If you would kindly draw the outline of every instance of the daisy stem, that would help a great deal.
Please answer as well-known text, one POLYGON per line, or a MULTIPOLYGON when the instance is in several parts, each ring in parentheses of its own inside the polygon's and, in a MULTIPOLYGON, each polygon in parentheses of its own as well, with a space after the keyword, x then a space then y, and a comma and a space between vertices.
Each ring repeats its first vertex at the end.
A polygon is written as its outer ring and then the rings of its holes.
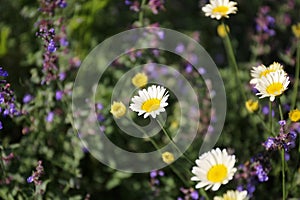
MULTIPOLYGON (((229 33, 227 29, 227 28, 224 28, 226 32, 226 34, 223 41, 224 41, 225 48, 227 55, 230 66, 231 64, 234 68, 234 73, 237 85, 238 85, 240 91, 244 102, 246 102, 247 98, 245 92, 244 93, 244 88, 242 88, 242 84, 239 78, 239 71, 237 63, 235 57, 232 45, 229 37, 229 33)), ((226 27, 226 25, 223 21, 222 24, 225 27, 226 27)))
POLYGON ((144 25, 144 10, 146 9, 144 9, 146 1, 147 0, 142 0, 140 8, 141 9, 139 13, 139 22, 142 28, 144 25))
MULTIPOLYGON (((135 127, 139 129, 146 137, 147 135, 147 138, 151 143, 154 147, 154 148, 160 152, 161 155, 162 153, 160 149, 160 148, 155 141, 156 140, 154 140, 150 137, 148 135, 145 131, 138 126, 135 125, 135 127)), ((187 186, 191 185, 189 184, 188 183, 184 177, 183 178, 179 171, 172 165, 167 165, 170 166, 171 170, 175 173, 182 182, 183 183, 187 186)), ((129 119, 128 115, 127 118, 129 119)))
POLYGON ((165 129, 160 121, 157 119, 157 121, 162 130, 167 137, 172 143, 178 152, 183 155, 186 160, 191 164, 193 165, 194 164, 193 160, 192 162, 190 158, 189 160, 189 158, 185 153, 180 150, 172 138, 165 129))
POLYGON ((207 200, 209 200, 210 199, 207 194, 205 190, 202 188, 199 190, 201 195, 207 200))
POLYGON ((285 200, 286 195, 285 184, 285 153, 284 149, 281 150, 281 154, 282 170, 282 199, 285 200))
POLYGON ((300 40, 298 40, 297 44, 296 63, 295 76, 295 80, 293 88, 293 92, 292 101, 291 109, 295 109, 297 97, 299 81, 300 65, 300 40))
POLYGON ((270 126, 269 128, 271 135, 273 131, 273 124, 272 109, 272 103, 273 102, 269 101, 269 124, 270 122, 269 126, 270 126))
MULTIPOLYGON (((282 199, 285 200, 286 194, 285 178, 285 151, 283 147, 281 150, 281 155, 282 171, 282 199)), ((280 119, 281 120, 285 119, 283 117, 283 115, 282 108, 280 98, 278 98, 279 109, 280 119)))

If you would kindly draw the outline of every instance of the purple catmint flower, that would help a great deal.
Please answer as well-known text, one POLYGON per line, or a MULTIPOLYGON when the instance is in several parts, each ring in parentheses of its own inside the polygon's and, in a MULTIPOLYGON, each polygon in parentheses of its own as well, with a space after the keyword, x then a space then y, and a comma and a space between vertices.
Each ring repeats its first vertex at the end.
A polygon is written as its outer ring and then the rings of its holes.
POLYGON ((63 46, 68 46, 69 44, 68 40, 64 37, 60 38, 60 45, 63 46))
POLYGON ((25 95, 24 95, 23 99, 23 103, 26 104, 30 102, 33 98, 32 95, 28 94, 27 94, 25 95))
POLYGON ((198 200, 199 199, 199 195, 197 191, 194 190, 194 192, 193 190, 190 194, 191 199, 192 197, 192 200, 198 200))
POLYGON ((32 183, 34 181, 33 176, 29 176, 27 179, 27 183, 32 183))
POLYGON ((151 179, 152 178, 155 178, 157 175, 157 171, 153 170, 155 171, 151 171, 150 174, 151 179))
POLYGON ((188 64, 185 69, 186 73, 191 73, 193 69, 193 67, 189 64, 188 64))
POLYGON ((56 45, 54 41, 52 40, 54 39, 51 39, 48 45, 47 50, 52 53, 56 51, 56 45))
POLYGON ((56 92, 55 97, 57 101, 60 101, 62 98, 64 94, 64 92, 59 90, 57 91, 56 92))
POLYGON ((63 72, 59 73, 58 77, 59 75, 59 80, 62 81, 66 78, 66 73, 64 72, 63 72))
POLYGON ((5 77, 9 76, 8 75, 8 72, 2 69, 4 68, 0 67, 0 76, 5 77))
POLYGON ((46 118, 47 123, 48 122, 52 122, 54 118, 54 112, 49 112, 46 118))
POLYGON ((4 128, 3 127, 1 120, 0 123, 0 130, 4 128))
POLYGON ((262 182, 268 181, 269 178, 268 178, 267 174, 264 170, 262 166, 262 164, 261 166, 260 164, 256 166, 256 174, 258 178, 259 181, 262 182))
POLYGON ((178 53, 183 53, 185 49, 185 46, 181 43, 177 45, 175 49, 175 52, 178 53))
POLYGON ((275 142, 275 138, 269 137, 263 144, 263 146, 267 149, 265 150, 269 150, 273 148, 277 148, 274 146, 276 145, 275 142))

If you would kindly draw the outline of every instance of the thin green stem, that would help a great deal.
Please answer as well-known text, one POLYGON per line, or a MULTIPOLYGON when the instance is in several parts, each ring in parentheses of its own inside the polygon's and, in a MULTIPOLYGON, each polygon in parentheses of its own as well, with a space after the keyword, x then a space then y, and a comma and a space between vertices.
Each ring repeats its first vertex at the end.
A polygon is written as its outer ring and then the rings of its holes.
POLYGON ((6 171, 5 166, 3 161, 2 152, 3 148, 1 145, 0 150, 0 164, 3 172, 3 176, 6 177, 6 171))
POLYGON ((278 104, 280 105, 278 105, 280 117, 280 120, 284 120, 283 115, 281 101, 279 97, 278 99, 278 104))
POLYGON ((146 9, 144 9, 146 1, 147 0, 142 0, 140 8, 139 17, 139 22, 142 27, 144 26, 144 10, 146 9))
POLYGON ((209 200, 210 199, 207 194, 205 190, 202 188, 199 190, 201 195, 204 197, 205 197, 206 200, 209 200))
MULTIPOLYGON (((232 65, 234 68, 234 73, 237 85, 238 85, 240 91, 244 102, 246 102, 247 98, 245 93, 244 90, 245 90, 242 86, 241 79, 240 81, 239 75, 239 71, 237 63, 235 57, 232 45, 230 40, 229 35, 227 28, 224 28, 226 32, 226 36, 225 36, 223 41, 224 41, 225 48, 230 65, 232 65)), ((227 26, 223 23, 221 24, 225 27, 227 26)))
POLYGON ((284 149, 281 150, 281 154, 282 170, 282 199, 285 200, 286 196, 285 181, 285 153, 284 149))
POLYGON ((297 97, 298 91, 299 80, 300 66, 300 40, 298 40, 297 45, 296 61, 295 78, 295 82, 293 88, 292 102, 291 109, 295 109, 297 97))
MULTIPOLYGON (((140 130, 146 137, 147 135, 147 138, 151 143, 154 147, 154 148, 160 152, 161 155, 162 153, 159 146, 157 144, 151 137, 149 137, 147 133, 142 129, 138 126, 137 127, 134 123, 134 126, 140 130)), ((186 186, 187 186, 191 185, 189 184, 188 183, 186 180, 174 166, 170 165, 169 165, 171 169, 178 177, 186 186)), ((127 117, 129 120, 128 116, 127 117)))
MULTIPOLYGON (((285 200, 286 198, 286 193, 285 178, 285 151, 283 147, 281 150, 281 156, 282 172, 282 199, 285 200)), ((281 102, 279 97, 278 99, 278 105, 280 117, 280 121, 281 120, 285 119, 283 117, 282 107, 281 102)))
POLYGON ((194 165, 194 162, 189 159, 189 158, 185 153, 180 150, 172 138, 165 129, 162 124, 158 119, 157 121, 158 123, 164 133, 167 137, 172 143, 178 152, 183 155, 186 160, 191 164, 194 165))
POLYGON ((272 103, 273 102, 269 101, 269 129, 271 134, 273 131, 273 124, 272 109, 272 103))

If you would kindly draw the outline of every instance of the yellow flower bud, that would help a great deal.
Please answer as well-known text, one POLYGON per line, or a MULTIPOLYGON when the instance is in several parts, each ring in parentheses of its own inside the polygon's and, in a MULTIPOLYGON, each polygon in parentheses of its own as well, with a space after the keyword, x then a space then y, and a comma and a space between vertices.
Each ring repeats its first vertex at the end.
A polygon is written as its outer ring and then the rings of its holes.
POLYGON ((114 101, 111 107, 111 110, 110 111, 114 117, 119 118, 125 115, 126 111, 126 109, 125 105, 121 102, 116 102, 114 101))
POLYGON ((162 158, 165 163, 169 164, 173 162, 174 160, 174 155, 172 153, 168 152, 165 152, 162 154, 162 158))
POLYGON ((148 83, 148 78, 146 74, 144 73, 139 73, 135 75, 132 79, 132 84, 137 87, 140 88, 144 86, 148 83))
POLYGON ((297 24, 292 26, 292 31, 296 38, 300 38, 300 23, 297 24))
POLYGON ((258 110, 259 106, 259 105, 258 101, 254 101, 250 99, 251 100, 246 101, 245 104, 247 110, 251 113, 252 113, 258 110))
POLYGON ((217 30, 218 35, 222 38, 224 38, 227 34, 228 33, 230 32, 229 26, 223 24, 219 24, 221 25, 218 25, 217 30), (225 29, 226 26, 226 31, 225 29))
POLYGON ((300 120, 300 110, 296 109, 295 110, 291 110, 289 113, 289 117, 292 122, 296 122, 300 120))

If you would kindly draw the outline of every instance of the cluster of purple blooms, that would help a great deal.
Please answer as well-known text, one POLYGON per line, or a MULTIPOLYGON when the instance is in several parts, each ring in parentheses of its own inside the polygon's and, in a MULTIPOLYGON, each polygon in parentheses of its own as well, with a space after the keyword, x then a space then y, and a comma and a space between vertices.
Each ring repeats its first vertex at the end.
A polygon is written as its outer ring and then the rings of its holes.
POLYGON ((265 149, 269 151, 273 151, 283 149, 287 152, 291 149, 295 147, 295 142, 297 135, 296 131, 292 130, 287 133, 285 128, 286 122, 285 120, 281 120, 280 122, 279 120, 280 130, 279 135, 275 137, 270 137, 262 144, 265 148, 265 149))
POLYGON ((160 182, 159 177, 162 177, 166 174, 161 170, 154 170, 150 172, 150 184, 152 189, 155 193, 155 196, 159 195, 159 191, 160 192, 158 187, 156 187, 160 185, 160 182))
POLYGON ((262 6, 264 7, 261 7, 258 13, 258 15, 256 19, 255 18, 256 26, 256 31, 259 33, 264 33, 268 36, 274 36, 276 33, 274 29, 273 29, 275 26, 275 18, 269 15, 270 9, 270 7, 266 6, 262 6))
POLYGON ((68 42, 66 38, 66 34, 65 27, 61 25, 63 20, 60 18, 54 22, 52 18, 55 14, 56 8, 64 8, 68 5, 65 0, 55 0, 57 1, 42 0, 40 3, 40 10, 46 17, 46 19, 43 19, 38 22, 38 31, 36 32, 36 36, 42 38, 44 43, 43 66, 43 72, 45 75, 44 81, 42 79, 42 83, 48 83, 52 81, 57 79, 58 67, 57 68, 58 61, 58 57, 55 53, 60 46, 68 46, 68 42), (60 34, 56 34, 55 27, 61 27, 60 34))
POLYGON ((39 159, 38 164, 36 168, 36 172, 35 170, 31 176, 27 178, 27 182, 30 183, 34 182, 35 185, 40 185, 42 184, 42 180, 41 182, 40 178, 43 174, 44 173, 44 169, 42 165, 42 161, 40 160, 39 159))
MULTIPOLYGON (((164 6, 164 0, 149 0, 148 5, 153 14, 158 14, 159 12, 160 11, 165 9, 164 6)), ((129 6, 130 6, 130 10, 132 10, 136 12, 139 12, 141 10, 140 6, 141 8, 140 2, 136 0, 132 1, 130 0, 125 0, 125 4, 129 6)))
POLYGON ((271 165, 268 156, 260 153, 255 156, 245 163, 240 165, 239 164, 238 171, 235 176, 235 179, 241 184, 236 189, 240 191, 247 190, 249 197, 251 197, 256 189, 256 185, 260 182, 265 182, 269 180, 268 173, 269 173, 271 169, 271 165))
POLYGON ((180 190, 184 195, 184 197, 178 197, 177 200, 198 200, 203 198, 199 198, 199 194, 198 191, 197 191, 192 188, 187 189, 185 188, 180 188, 180 190))
MULTIPOLYGON (((18 116, 20 113, 17 109, 16 107, 14 93, 12 89, 11 90, 10 85, 4 78, 8 76, 8 75, 7 71, 6 71, 0 67, 0 112, 4 117, 9 116, 11 117, 18 116)), ((0 120, 0 129, 2 129, 3 128, 2 123, 0 120)))

